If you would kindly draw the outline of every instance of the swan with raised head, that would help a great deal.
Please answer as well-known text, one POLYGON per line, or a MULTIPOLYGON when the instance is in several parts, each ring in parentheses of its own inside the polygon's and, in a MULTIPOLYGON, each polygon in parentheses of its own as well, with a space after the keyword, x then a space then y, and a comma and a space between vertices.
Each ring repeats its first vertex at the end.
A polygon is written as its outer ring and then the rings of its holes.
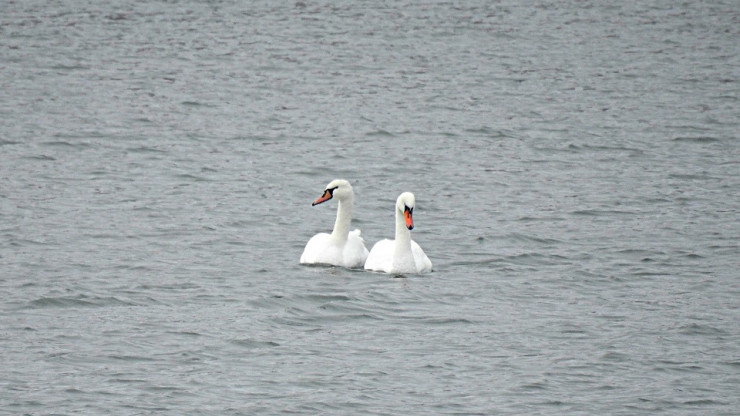
POLYGON ((361 231, 357 229, 350 231, 354 202, 354 190, 348 181, 341 179, 336 179, 328 184, 323 194, 311 206, 317 205, 332 199, 338 199, 337 215, 332 234, 322 233, 316 234, 307 243, 300 259, 300 264, 326 264, 350 268, 358 268, 362 267, 368 255, 368 251, 361 236, 361 231))
POLYGON ((377 242, 373 247, 368 256, 364 266, 365 270, 371 270, 394 274, 422 273, 431 271, 432 263, 419 245, 411 239, 410 230, 414 228, 413 217, 413 212, 415 204, 415 195, 410 192, 404 192, 398 198, 395 205, 395 240, 385 239, 377 242))

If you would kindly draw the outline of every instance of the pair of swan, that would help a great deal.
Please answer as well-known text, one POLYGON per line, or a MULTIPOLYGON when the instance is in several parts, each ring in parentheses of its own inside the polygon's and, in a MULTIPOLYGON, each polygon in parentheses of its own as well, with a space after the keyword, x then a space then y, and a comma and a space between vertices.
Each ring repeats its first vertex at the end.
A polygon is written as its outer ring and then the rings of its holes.
POLYGON ((421 273, 431 271, 432 263, 419 245, 411 239, 409 230, 413 229, 413 213, 415 198, 413 193, 405 192, 398 197, 395 207, 396 226, 395 240, 385 239, 376 243, 369 253, 358 229, 349 231, 354 207, 354 195, 352 187, 347 180, 338 179, 329 183, 321 197, 312 204, 314 206, 334 198, 338 200, 337 216, 332 234, 322 233, 317 234, 309 240, 300 259, 300 264, 328 264, 350 268, 363 267, 367 270, 396 274, 421 273))

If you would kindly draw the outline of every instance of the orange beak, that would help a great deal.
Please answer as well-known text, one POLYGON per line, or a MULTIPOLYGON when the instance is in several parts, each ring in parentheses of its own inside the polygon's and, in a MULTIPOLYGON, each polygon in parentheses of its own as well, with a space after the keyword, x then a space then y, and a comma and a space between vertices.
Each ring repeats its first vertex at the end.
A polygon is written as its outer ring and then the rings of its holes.
POLYGON ((412 210, 407 207, 406 207, 404 211, 404 215, 406 224, 406 227, 411 231, 414 227, 413 219, 412 214, 412 210))
POLYGON ((313 201, 312 206, 314 206, 322 203, 326 201, 331 199, 333 197, 332 192, 333 191, 328 189, 324 191, 323 195, 314 202, 313 201))

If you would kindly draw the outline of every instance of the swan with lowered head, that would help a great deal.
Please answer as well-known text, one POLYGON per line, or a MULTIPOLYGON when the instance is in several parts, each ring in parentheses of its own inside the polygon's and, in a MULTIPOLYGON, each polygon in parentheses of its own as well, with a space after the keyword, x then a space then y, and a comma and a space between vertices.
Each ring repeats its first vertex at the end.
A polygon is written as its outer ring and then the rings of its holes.
POLYGON ((361 236, 360 230, 349 231, 351 223, 354 204, 354 197, 353 188, 347 180, 337 179, 328 184, 322 196, 313 202, 313 206, 320 204, 334 198, 338 200, 337 216, 333 230, 331 234, 323 233, 316 234, 307 243, 300 259, 300 264, 326 264, 350 268, 357 268, 362 267, 368 255, 368 251, 361 236))
POLYGON ((420 246, 411 239, 410 230, 414 228, 413 217, 413 211, 415 203, 415 197, 413 193, 405 192, 398 197, 395 207, 395 219, 396 225, 395 240, 384 239, 375 244, 369 254, 364 266, 366 270, 378 271, 394 274, 423 273, 431 271, 432 267, 431 262, 420 246))

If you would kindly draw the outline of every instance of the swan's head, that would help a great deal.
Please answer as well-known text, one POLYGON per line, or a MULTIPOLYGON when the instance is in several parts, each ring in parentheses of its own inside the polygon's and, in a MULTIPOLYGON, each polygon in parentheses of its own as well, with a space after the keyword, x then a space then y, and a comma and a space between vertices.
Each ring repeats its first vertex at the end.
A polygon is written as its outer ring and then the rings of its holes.
POLYGON ((410 230, 414 229, 413 216, 413 211, 415 204, 415 197, 413 193, 409 192, 403 192, 398 198, 396 204, 396 209, 402 213, 405 219, 406 227, 410 230))
POLYGON ((334 198, 341 200, 345 199, 353 195, 353 190, 351 185, 347 180, 339 179, 335 179, 328 184, 322 196, 312 203, 312 207, 313 206, 320 204, 334 198))

